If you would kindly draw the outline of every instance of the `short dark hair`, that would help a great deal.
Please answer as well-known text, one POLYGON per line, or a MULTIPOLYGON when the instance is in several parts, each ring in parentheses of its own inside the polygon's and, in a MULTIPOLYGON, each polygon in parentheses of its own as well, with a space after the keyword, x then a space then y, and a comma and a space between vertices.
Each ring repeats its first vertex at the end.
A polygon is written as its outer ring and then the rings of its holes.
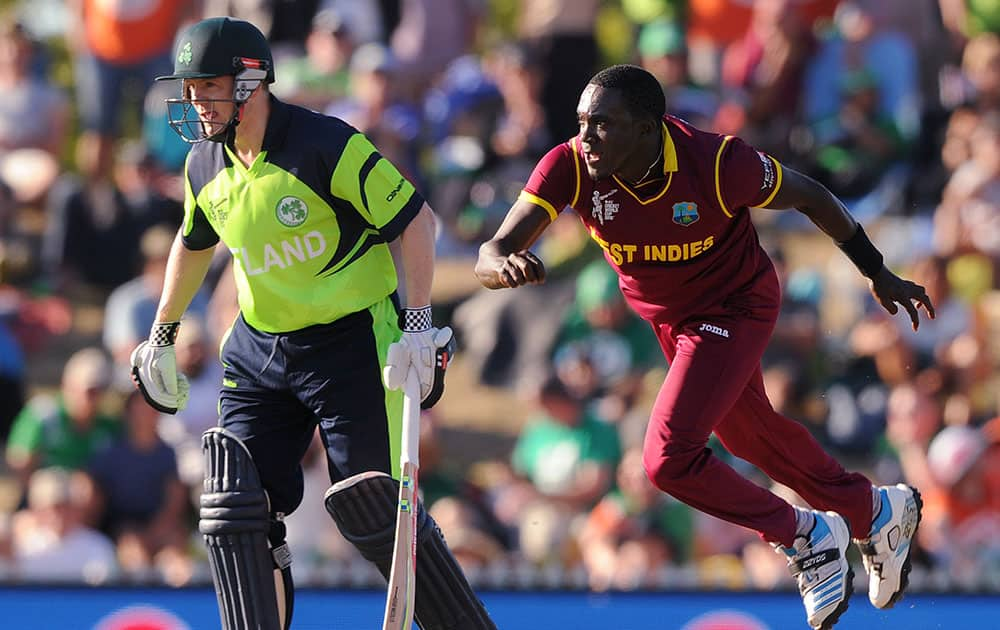
POLYGON ((612 88, 619 90, 633 113, 649 116, 658 121, 662 119, 666 112, 665 96, 662 88, 658 80, 646 70, 638 66, 629 64, 621 64, 608 67, 600 71, 590 79, 589 84, 607 89, 612 88))

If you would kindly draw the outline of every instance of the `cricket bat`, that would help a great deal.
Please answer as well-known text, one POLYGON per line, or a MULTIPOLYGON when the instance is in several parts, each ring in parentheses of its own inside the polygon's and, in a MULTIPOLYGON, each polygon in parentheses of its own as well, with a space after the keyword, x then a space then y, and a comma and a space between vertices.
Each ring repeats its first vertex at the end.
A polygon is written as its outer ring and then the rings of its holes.
POLYGON ((388 583, 387 598, 382 630, 412 630, 416 583, 415 579, 416 557, 416 525, 418 490, 420 415, 420 384, 415 370, 411 366, 405 382, 402 410, 402 434, 400 454, 400 487, 392 563, 388 583))

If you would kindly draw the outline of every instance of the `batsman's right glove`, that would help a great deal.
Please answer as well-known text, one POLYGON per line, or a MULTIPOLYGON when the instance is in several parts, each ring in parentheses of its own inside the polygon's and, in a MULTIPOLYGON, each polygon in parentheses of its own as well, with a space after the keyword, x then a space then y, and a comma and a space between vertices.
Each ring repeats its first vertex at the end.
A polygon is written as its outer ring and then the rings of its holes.
POLYGON ((141 343, 133 351, 130 358, 132 379, 148 404, 159 411, 170 414, 174 414, 186 406, 189 394, 189 384, 185 376, 177 370, 174 344, 180 322, 168 322, 164 323, 154 323, 148 340, 141 343))
POLYGON ((386 364, 383 371, 383 379, 387 388, 395 390, 403 387, 408 369, 412 365, 416 371, 420 382, 421 392, 421 409, 429 409, 438 401, 443 393, 445 372, 455 349, 455 342, 453 332, 450 327, 436 328, 431 325, 431 306, 416 309, 404 309, 401 322, 403 331, 400 340, 390 345, 387 352, 386 364))

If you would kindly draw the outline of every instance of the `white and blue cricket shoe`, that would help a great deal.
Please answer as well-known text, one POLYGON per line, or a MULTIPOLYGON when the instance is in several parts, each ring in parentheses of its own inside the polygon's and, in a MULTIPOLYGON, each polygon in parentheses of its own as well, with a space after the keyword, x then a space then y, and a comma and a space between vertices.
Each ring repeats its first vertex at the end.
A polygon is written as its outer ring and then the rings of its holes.
POLYGON ((806 536, 797 535, 792 547, 776 546, 777 550, 785 554, 792 574, 796 579, 810 626, 818 630, 830 630, 848 608, 850 596, 853 592, 853 571, 846 557, 846 551, 851 542, 850 531, 846 520, 834 511, 824 512, 813 510, 814 525, 806 536))
POLYGON ((922 500, 917 490, 904 484, 885 486, 877 488, 881 499, 879 508, 873 519, 871 530, 868 538, 856 541, 861 552, 863 562, 869 577, 869 599, 876 608, 883 609, 891 608, 902 596, 907 585, 911 566, 910 556, 911 544, 921 520, 922 500))

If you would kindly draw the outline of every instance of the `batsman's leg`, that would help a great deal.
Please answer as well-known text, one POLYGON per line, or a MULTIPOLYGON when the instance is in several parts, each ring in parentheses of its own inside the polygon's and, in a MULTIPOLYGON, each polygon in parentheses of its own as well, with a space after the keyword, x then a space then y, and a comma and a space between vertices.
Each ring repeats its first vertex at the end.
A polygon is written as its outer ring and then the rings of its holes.
MULTIPOLYGON (((497 630, 485 608, 472 589, 449 549, 435 522, 418 502, 417 525, 417 548, 415 617, 422 630, 497 630)), ((374 470, 355 475, 335 484, 325 494, 325 505, 344 537, 356 547, 366 559, 373 562, 388 580, 392 559, 399 483, 388 475, 374 470)))
POLYGON ((220 613, 222 630, 272 630, 289 629, 293 610, 294 588, 291 577, 291 557, 284 540, 285 532, 284 524, 270 514, 268 497, 261 484, 257 469, 246 446, 233 433, 221 428, 212 428, 203 434, 203 447, 206 458, 205 486, 201 499, 199 528, 206 542, 220 613))

